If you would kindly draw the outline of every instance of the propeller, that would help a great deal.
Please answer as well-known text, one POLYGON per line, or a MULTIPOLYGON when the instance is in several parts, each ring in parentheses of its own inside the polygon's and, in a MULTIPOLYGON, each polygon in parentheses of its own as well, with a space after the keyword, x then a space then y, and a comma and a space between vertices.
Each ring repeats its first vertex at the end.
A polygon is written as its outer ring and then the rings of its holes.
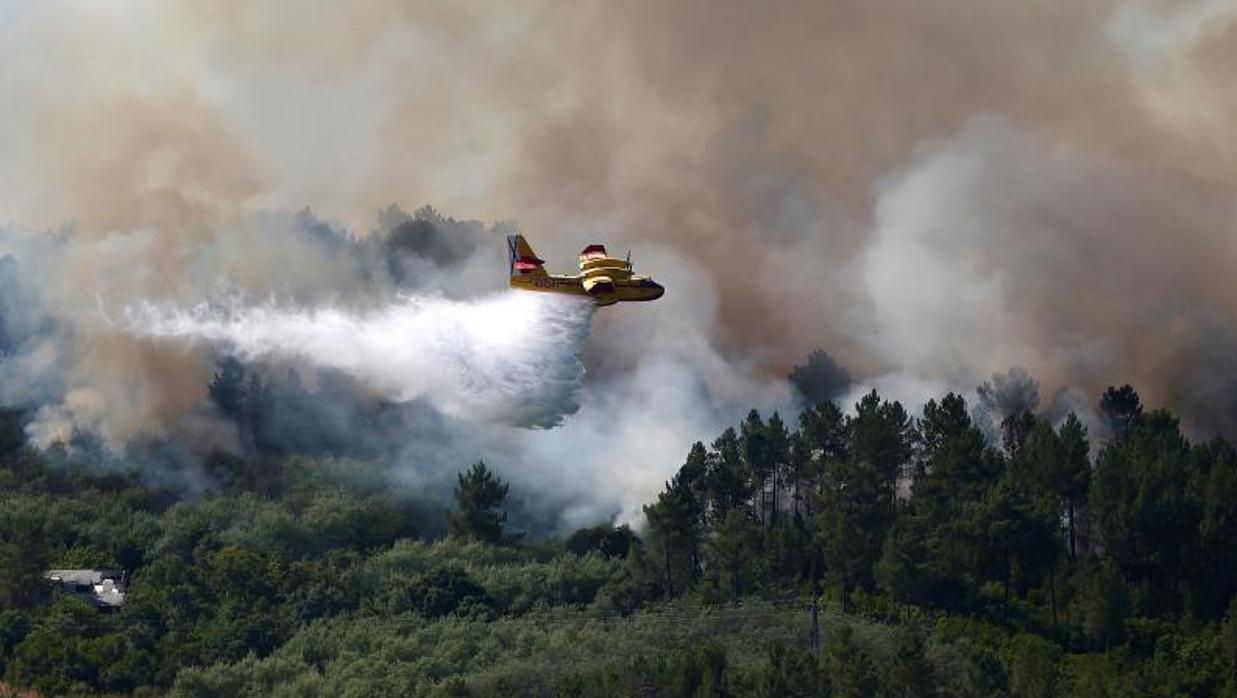
POLYGON ((629 249, 627 253, 626 262, 626 267, 628 271, 632 271, 631 250, 629 249))

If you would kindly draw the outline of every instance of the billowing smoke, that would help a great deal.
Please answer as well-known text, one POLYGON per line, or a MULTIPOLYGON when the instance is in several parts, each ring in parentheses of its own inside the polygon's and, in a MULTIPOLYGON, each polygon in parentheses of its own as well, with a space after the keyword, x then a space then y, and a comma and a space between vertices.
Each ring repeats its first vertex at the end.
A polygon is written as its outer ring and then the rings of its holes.
POLYGON ((584 372, 578 357, 594 310, 592 302, 577 298, 509 292, 468 302, 405 295, 383 309, 361 314, 335 308, 293 310, 266 306, 220 309, 201 304, 190 310, 144 305, 125 309, 128 329, 144 336, 208 341, 221 345, 225 352, 252 362, 270 358, 299 361, 348 373, 396 403, 422 399, 446 415, 523 426, 551 427, 579 408, 578 395, 584 372))
POLYGON ((367 452, 395 453, 410 478, 450 470, 480 456, 498 462, 521 490, 570 507, 569 521, 638 510, 679 463, 690 441, 709 438, 751 408, 793 410, 799 398, 785 378, 818 348, 833 361, 797 390, 842 397, 848 401, 873 386, 915 408, 946 389, 967 393, 1014 365, 1039 384, 1042 415, 1090 411, 1105 385, 1132 383, 1147 404, 1174 407, 1193 434, 1237 433, 1237 224, 1237 99, 1229 87, 1237 56, 1237 6, 1223 0, 1088 0, 1051 3, 891 0, 852 2, 409 3, 377 0, 306 10, 295 2, 184 4, 134 0, 104 4, 0 3, 0 105, 0 315, 0 401, 29 410, 31 435, 48 444, 94 433, 105 451, 167 454, 188 463, 215 448, 239 448, 243 437, 212 405, 206 389, 224 352, 239 352, 287 396, 307 391, 349 409, 288 422, 286 432, 356 433, 358 424, 387 424, 367 452), (234 330, 272 312, 281 323, 370 322, 427 307, 487 307, 504 284, 502 237, 517 226, 556 270, 568 270, 584 243, 605 242, 669 289, 657 304, 598 310, 579 356, 585 376, 554 430, 526 430, 466 407, 494 386, 470 394, 409 377, 417 356, 377 376, 361 350, 286 353, 282 336, 251 345, 234 330), (127 328, 124 308, 151 308, 143 334, 127 328), (192 330, 201 341, 148 336, 156 328, 192 330), (390 204, 437 206, 408 214, 390 204), (232 310, 219 305, 236 296, 251 300, 232 310))

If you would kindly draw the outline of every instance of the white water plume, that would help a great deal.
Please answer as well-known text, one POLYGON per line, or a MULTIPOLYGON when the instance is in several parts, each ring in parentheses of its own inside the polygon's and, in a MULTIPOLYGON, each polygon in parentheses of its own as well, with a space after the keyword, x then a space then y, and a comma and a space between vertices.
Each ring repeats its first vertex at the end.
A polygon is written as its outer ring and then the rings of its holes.
POLYGON ((284 359, 307 361, 317 366, 343 371, 397 402, 424 399, 442 412, 453 416, 525 426, 551 427, 577 409, 584 370, 577 353, 589 330, 594 305, 586 300, 528 293, 506 292, 470 301, 456 301, 433 297, 404 297, 380 310, 364 313, 333 308, 287 309, 267 305, 224 309, 204 304, 188 310, 150 304, 126 307, 125 316, 131 331, 143 336, 215 343, 243 360, 284 359))

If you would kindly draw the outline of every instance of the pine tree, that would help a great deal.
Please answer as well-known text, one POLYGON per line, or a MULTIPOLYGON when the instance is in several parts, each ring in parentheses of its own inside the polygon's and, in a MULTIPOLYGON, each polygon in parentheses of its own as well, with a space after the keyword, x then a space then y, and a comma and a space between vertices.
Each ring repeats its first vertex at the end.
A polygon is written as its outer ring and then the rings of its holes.
POLYGON ((454 492, 457 509, 449 518, 451 534, 467 539, 493 543, 501 540, 507 516, 502 507, 510 487, 491 472, 482 461, 478 461, 469 470, 458 475, 458 484, 454 492))
POLYGON ((724 576, 733 603, 737 604, 739 597, 746 591, 748 581, 755 577, 755 572, 752 568, 758 558, 759 547, 761 539, 761 529, 750 513, 741 509, 731 509, 716 527, 707 547, 711 569, 716 570, 720 577, 724 576))
POLYGON ((1142 418, 1143 410, 1139 396, 1132 386, 1126 384, 1119 388, 1108 387, 1102 396, 1099 405, 1099 412, 1114 441, 1122 443, 1131 436, 1135 427, 1142 418))
POLYGON ((217 371, 208 389, 211 399, 223 415, 228 418, 239 422, 244 416, 244 406, 246 390, 245 381, 245 370, 243 364, 234 357, 226 357, 217 362, 217 371))
POLYGON ((747 473, 752 479, 751 487, 757 499, 756 505, 762 524, 768 523, 766 489, 769 481, 773 475, 774 467, 767 428, 758 412, 754 408, 749 413, 740 428, 740 439, 741 451, 747 473))
POLYGON ((850 442, 849 425, 845 416, 835 403, 827 402, 805 410, 800 414, 800 431, 807 460, 805 470, 806 490, 801 497, 809 518, 812 513, 812 506, 821 493, 822 479, 826 464, 848 458, 850 442))
POLYGON ((912 454, 913 446, 917 438, 913 422, 900 403, 881 400, 874 389, 862 398, 855 406, 856 414, 849 421, 848 431, 851 437, 851 455, 855 460, 866 462, 877 471, 884 482, 884 494, 891 502, 896 492, 897 483, 912 454))
POLYGON ((772 492, 771 507, 769 518, 770 526, 776 525, 779 513, 779 503, 778 498, 780 486, 791 478, 791 438, 782 419, 777 412, 773 412, 766 425, 769 463, 769 478, 772 492))
POLYGON ((711 451, 708 455, 705 484, 710 504, 710 514, 713 521, 723 520, 729 511, 746 507, 751 497, 751 478, 748 474, 742 455, 742 447, 739 437, 733 428, 728 428, 713 442, 711 451))
POLYGON ((814 522, 815 535, 823 553, 827 568, 840 585, 844 610, 848 607, 849 593, 857 586, 869 589, 873 586, 873 568, 881 553, 881 546, 893 517, 893 501, 889 495, 887 479, 868 460, 853 460, 834 461, 826 467, 823 490, 814 522))
POLYGON ((1090 447, 1087 436, 1087 430, 1074 413, 1070 413, 1059 431, 1060 459, 1060 468, 1057 474, 1057 494, 1063 498, 1066 507, 1068 548, 1071 559, 1077 559, 1077 519, 1080 509, 1084 506, 1088 496, 1091 480, 1090 447))
POLYGON ((1198 536, 1198 508, 1192 505, 1187 485, 1195 466, 1188 442, 1181 435, 1177 419, 1166 411, 1156 410, 1141 418, 1126 440, 1109 442, 1097 459, 1089 500, 1107 553, 1117 564, 1124 577, 1131 582, 1149 581, 1157 592, 1158 600, 1170 608, 1177 605, 1175 583, 1184 573, 1184 563, 1198 536))
POLYGON ((701 545, 707 529, 708 499, 706 482, 708 467, 707 453, 702 443, 698 442, 691 447, 685 463, 680 469, 671 484, 680 500, 683 511, 683 534, 686 539, 691 559, 692 579, 698 578, 702 570, 701 557, 701 545))
POLYGON ((813 459, 811 451, 807 441, 801 431, 796 431, 791 435, 787 471, 787 478, 791 487, 793 521, 796 526, 803 526, 803 512, 801 506, 804 499, 804 490, 805 481, 809 475, 813 459))
POLYGON ((692 548, 699 536, 694 529, 694 514, 689 492, 678 477, 667 484, 655 503, 643 507, 650 531, 649 545, 659 552, 664 593, 668 599, 676 595, 675 579, 677 570, 681 569, 680 555, 689 562, 689 575, 694 578, 698 566, 692 548))

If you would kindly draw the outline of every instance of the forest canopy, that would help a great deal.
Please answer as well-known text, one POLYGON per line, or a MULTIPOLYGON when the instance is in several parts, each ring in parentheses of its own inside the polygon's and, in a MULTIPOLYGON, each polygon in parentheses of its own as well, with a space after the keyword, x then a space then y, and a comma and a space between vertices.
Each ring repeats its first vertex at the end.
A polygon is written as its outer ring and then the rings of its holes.
MULTIPOLYGON (((1001 421, 999 445, 986 438, 963 397, 951 393, 930 401, 916 416, 873 391, 848 408, 823 401, 790 420, 754 411, 710 442, 689 445, 682 466, 648 505, 642 532, 601 522, 562 538, 522 535, 505 524, 509 485, 481 462, 460 470, 451 511, 388 483, 381 461, 265 452, 258 447, 216 465, 228 474, 205 496, 188 499, 129 474, 60 462, 9 439, 0 462, 0 654, 7 685, 50 694, 155 692, 191 696, 250 694, 572 695, 865 695, 962 696, 1225 695, 1237 688, 1237 553, 1237 451, 1224 439, 1190 443, 1169 411, 1144 409, 1133 387, 1106 390, 1097 404, 1108 438, 1096 440, 1073 414, 1056 423, 1027 411, 1001 421), (128 579, 123 606, 104 612, 44 579, 45 569, 122 568, 128 579)), ((223 366, 211 395, 245 404, 223 385, 240 382, 235 366, 223 366)))

